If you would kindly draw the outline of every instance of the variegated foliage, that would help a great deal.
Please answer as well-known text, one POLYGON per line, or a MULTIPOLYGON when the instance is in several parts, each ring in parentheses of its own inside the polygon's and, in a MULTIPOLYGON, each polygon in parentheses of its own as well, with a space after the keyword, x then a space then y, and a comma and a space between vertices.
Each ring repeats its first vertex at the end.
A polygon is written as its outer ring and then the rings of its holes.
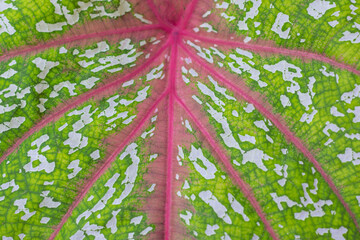
POLYGON ((359 3, 354 0, 130 0, 0 0, 0 175, 0 234, 2 240, 29 239, 167 239, 336 239, 360 239, 360 36, 359 3))

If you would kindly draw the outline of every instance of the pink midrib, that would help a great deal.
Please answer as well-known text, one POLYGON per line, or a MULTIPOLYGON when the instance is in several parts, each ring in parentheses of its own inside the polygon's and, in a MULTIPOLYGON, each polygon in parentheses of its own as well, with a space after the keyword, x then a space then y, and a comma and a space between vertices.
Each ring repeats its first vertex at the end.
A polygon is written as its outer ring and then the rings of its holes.
POLYGON ((246 101, 254 105, 255 108, 263 115, 270 120, 291 143, 313 164, 315 168, 326 182, 342 204, 351 218, 359 231, 360 228, 355 215, 351 210, 349 206, 345 201, 340 192, 332 180, 327 174, 320 164, 311 153, 308 149, 302 142, 288 127, 281 123, 281 119, 277 117, 270 111, 263 106, 264 104, 257 100, 253 98, 250 94, 246 93, 243 89, 239 88, 230 81, 226 79, 223 75, 217 72, 212 68, 208 64, 186 48, 184 44, 180 43, 180 47, 195 61, 199 63, 203 67, 211 74, 216 77, 222 82, 226 85, 233 89, 246 101))
POLYGON ((168 129, 167 148, 166 171, 166 191, 165 196, 166 196, 164 216, 164 240, 171 240, 171 212, 172 208, 173 180, 173 152, 174 130, 174 99, 176 92, 176 62, 178 58, 178 54, 177 43, 178 40, 176 36, 172 36, 169 70, 169 91, 168 114, 168 129))

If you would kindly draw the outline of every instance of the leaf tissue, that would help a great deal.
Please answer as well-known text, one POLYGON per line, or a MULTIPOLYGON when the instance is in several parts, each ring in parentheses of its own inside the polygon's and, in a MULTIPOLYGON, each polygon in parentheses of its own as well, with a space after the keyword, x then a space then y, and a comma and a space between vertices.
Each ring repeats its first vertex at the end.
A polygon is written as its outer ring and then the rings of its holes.
POLYGON ((1 240, 68 239, 72 240, 139 239, 194 239, 249 240, 282 239, 286 240, 315 239, 360 240, 360 89, 360 4, 358 0, 81 0, 0 0, 0 236, 1 240))

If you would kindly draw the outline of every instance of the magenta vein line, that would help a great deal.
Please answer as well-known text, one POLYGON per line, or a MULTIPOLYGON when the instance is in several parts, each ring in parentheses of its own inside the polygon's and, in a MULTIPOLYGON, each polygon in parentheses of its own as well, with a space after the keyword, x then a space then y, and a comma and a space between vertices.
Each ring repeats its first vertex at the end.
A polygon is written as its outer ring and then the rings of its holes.
POLYGON ((192 120, 211 146, 215 151, 220 158, 221 161, 232 178, 240 188, 244 195, 249 201, 264 224, 265 228, 273 239, 279 239, 277 235, 269 222, 266 217, 260 205, 253 194, 250 186, 244 182, 237 172, 233 167, 229 159, 223 152, 218 144, 211 135, 191 111, 181 99, 176 95, 176 100, 182 107, 192 120))
POLYGON ((264 46, 262 45, 245 43, 238 41, 234 41, 215 38, 205 37, 207 36, 201 36, 201 34, 195 34, 187 31, 183 31, 182 34, 191 38, 214 44, 238 47, 243 49, 252 51, 258 53, 266 53, 279 54, 287 56, 296 57, 306 59, 310 59, 324 62, 332 65, 338 68, 347 70, 357 75, 360 75, 360 70, 359 70, 352 66, 338 61, 328 57, 316 53, 300 50, 290 49, 278 47, 264 46))
POLYGON ((355 224, 360 233, 360 228, 355 215, 351 210, 349 206, 345 201, 340 192, 329 175, 325 171, 320 164, 315 158, 310 151, 294 133, 285 125, 281 122, 280 117, 278 117, 265 107, 261 101, 257 100, 251 96, 251 94, 240 88, 230 81, 225 77, 221 74, 216 71, 204 61, 199 57, 192 52, 187 49, 181 42, 180 47, 195 61, 205 69, 211 74, 220 80, 224 84, 232 89, 242 97, 246 101, 254 105, 255 108, 263 115, 270 120, 297 149, 311 162, 322 177, 327 183, 340 201, 355 224))
POLYGON ((164 91, 160 96, 150 107, 150 108, 146 113, 139 121, 139 123, 130 133, 108 158, 104 163, 87 182, 72 205, 69 208, 67 212, 63 217, 60 223, 56 226, 55 230, 50 237, 49 240, 53 240, 57 235, 70 216, 71 216, 74 210, 79 204, 83 199, 94 184, 105 172, 116 159, 117 156, 121 153, 125 146, 127 146, 134 138, 148 120, 164 97, 168 95, 169 91, 164 91))
POLYGON ((115 89, 120 86, 120 84, 134 77, 153 63, 161 54, 163 52, 168 48, 169 44, 169 39, 157 52, 139 67, 133 71, 127 74, 121 78, 92 90, 74 98, 74 101, 66 105, 62 108, 44 118, 33 127, 30 129, 19 139, 1 156, 0 160, 0 164, 13 152, 18 148, 21 143, 22 143, 33 134, 41 129, 51 122, 57 119, 68 111, 77 107, 85 102, 91 98, 97 96, 110 89, 115 89))
POLYGON ((198 2, 198 0, 192 0, 188 5, 186 8, 183 18, 182 17, 178 25, 179 29, 182 30, 186 28, 195 10, 195 8, 198 2))
POLYGON ((169 88, 170 94, 169 92, 168 113, 168 129, 167 148, 166 171, 166 193, 164 217, 164 240, 171 240, 171 221, 172 199, 172 195, 173 191, 172 187, 173 183, 173 157, 174 125, 174 97, 176 89, 175 90, 176 72, 176 64, 178 52, 177 51, 177 42, 173 39, 173 43, 172 43, 170 59, 169 70, 169 88))
POLYGON ((164 29, 166 31, 170 31, 172 27, 172 24, 163 19, 160 14, 158 10, 158 7, 156 7, 153 1, 154 0, 147 0, 147 4, 155 16, 158 22, 162 29, 164 29))
POLYGON ((163 21, 162 17, 161 17, 159 12, 153 1, 154 0, 146 0, 148 6, 151 10, 152 12, 155 16, 159 23, 162 23, 163 21))
POLYGON ((28 46, 23 49, 14 50, 6 53, 0 57, 0 62, 16 56, 30 54, 37 51, 44 50, 49 48, 71 43, 83 40, 109 36, 118 35, 129 33, 145 31, 149 30, 162 29, 162 26, 159 24, 152 25, 147 25, 135 27, 120 29, 116 29, 104 31, 96 33, 83 34, 75 36, 62 38, 57 40, 50 41, 46 43, 41 44, 32 46, 28 46))

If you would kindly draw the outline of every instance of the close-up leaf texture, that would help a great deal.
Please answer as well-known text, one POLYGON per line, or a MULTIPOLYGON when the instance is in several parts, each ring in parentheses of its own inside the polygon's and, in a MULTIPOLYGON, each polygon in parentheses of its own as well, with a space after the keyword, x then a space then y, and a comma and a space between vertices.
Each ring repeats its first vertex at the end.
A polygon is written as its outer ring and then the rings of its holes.
POLYGON ((66 240, 175 239, 264 240, 270 239, 293 240, 308 239, 360 240, 360 4, 358 0, 0 0, 0 240, 66 240))

